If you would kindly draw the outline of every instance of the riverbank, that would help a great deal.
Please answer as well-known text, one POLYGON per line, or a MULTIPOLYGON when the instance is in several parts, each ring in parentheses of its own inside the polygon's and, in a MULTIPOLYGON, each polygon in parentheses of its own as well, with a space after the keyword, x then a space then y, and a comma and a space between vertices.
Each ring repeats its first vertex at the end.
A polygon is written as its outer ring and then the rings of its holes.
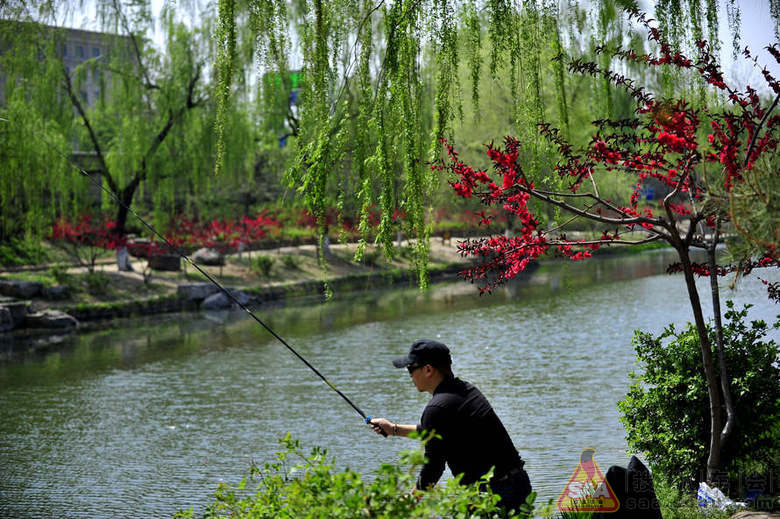
MULTIPOLYGON (((114 262, 103 260, 90 272, 84 267, 61 264, 0 271, 0 308, 6 315, 0 315, 0 332, 11 334, 45 333, 52 329, 58 333, 100 327, 111 319, 185 311, 229 308, 231 304, 199 271, 174 257, 178 271, 151 270, 146 260, 137 258, 132 261, 134 272, 118 272, 114 262)), ((339 294, 402 286, 416 286, 418 282, 413 260, 413 252, 407 243, 402 243, 393 259, 387 259, 378 247, 368 246, 361 262, 353 261, 357 244, 331 244, 324 270, 318 261, 316 247, 310 244, 244 252, 226 256, 222 265, 198 266, 230 290, 249 308, 305 297, 322 301, 327 290, 339 294)), ((437 237, 430 240, 429 276, 431 282, 454 280, 460 271, 469 266, 470 261, 458 253, 457 240, 437 237)), ((631 252, 616 247, 615 252, 631 252)))
MULTIPOLYGON (((20 317, 22 324, 14 329, 45 328, 68 329, 73 323, 60 319, 48 324, 31 320, 30 315, 57 315, 62 312, 76 319, 81 327, 94 328, 90 323, 116 318, 147 315, 200 309, 205 298, 193 293, 212 295, 217 291, 204 276, 184 261, 177 261, 181 269, 173 271, 150 270, 145 259, 133 259, 133 272, 119 272, 114 262, 100 262, 92 272, 78 266, 59 264, 0 272, 1 305, 28 314, 20 317), (198 288, 208 284, 204 291, 198 288)), ((241 296, 242 303, 251 307, 300 297, 323 298, 327 288, 335 293, 343 293, 417 284, 417 275, 413 268, 413 256, 405 243, 399 248, 396 257, 389 261, 376 247, 368 246, 361 262, 353 261, 357 244, 332 244, 324 268, 319 263, 315 245, 290 246, 225 256, 224 265, 198 266, 222 284, 241 296)), ((431 239, 429 271, 431 282, 453 279, 469 263, 457 253, 454 240, 431 239)), ((227 300, 207 305, 208 310, 231 306, 227 300)), ((5 332, 16 333, 6 326, 5 332)))

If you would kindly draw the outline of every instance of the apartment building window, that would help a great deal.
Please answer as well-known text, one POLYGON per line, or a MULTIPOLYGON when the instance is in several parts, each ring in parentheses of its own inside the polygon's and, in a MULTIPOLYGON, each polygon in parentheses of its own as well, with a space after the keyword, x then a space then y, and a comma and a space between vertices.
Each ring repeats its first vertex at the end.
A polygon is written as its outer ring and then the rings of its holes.
POLYGON ((67 46, 66 44, 62 44, 61 47, 61 53, 63 57, 67 57, 68 53, 67 52, 67 46))
POLYGON ((100 49, 97 47, 92 47, 92 56, 95 57, 99 57, 100 55, 100 49))
POLYGON ((76 46, 76 57, 79 58, 84 58, 84 48, 81 46, 76 46))

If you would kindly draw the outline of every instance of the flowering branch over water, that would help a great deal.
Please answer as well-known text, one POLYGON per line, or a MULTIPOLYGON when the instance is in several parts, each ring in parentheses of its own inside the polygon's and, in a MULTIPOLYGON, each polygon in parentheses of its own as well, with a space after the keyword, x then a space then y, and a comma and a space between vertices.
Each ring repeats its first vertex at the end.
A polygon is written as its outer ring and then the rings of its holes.
MULTIPOLYGON (((662 240, 685 252, 691 247, 708 248, 717 222, 738 224, 732 214, 716 201, 732 197, 762 160, 771 164, 778 144, 777 130, 780 115, 770 115, 777 101, 767 108, 750 85, 742 91, 728 87, 706 41, 697 42, 698 56, 694 60, 673 49, 641 13, 632 14, 648 31, 648 38, 661 49, 658 55, 638 54, 631 50, 614 52, 613 57, 654 67, 667 66, 690 70, 716 89, 726 93, 726 105, 715 111, 706 106, 694 107, 684 99, 657 99, 629 78, 588 61, 577 59, 568 65, 571 72, 605 78, 615 86, 624 88, 636 102, 635 117, 621 120, 602 119, 593 122, 595 132, 586 146, 577 150, 551 123, 540 122, 537 129, 558 151, 559 159, 554 169, 563 188, 537 185, 525 174, 520 157, 521 141, 507 136, 502 146, 488 145, 487 154, 493 165, 493 172, 477 170, 461 161, 455 148, 444 140, 449 161, 433 164, 432 169, 449 173, 453 190, 463 198, 477 197, 485 206, 498 207, 521 224, 516 236, 497 236, 463 241, 458 245, 462 255, 475 257, 479 264, 461 273, 468 281, 478 282, 485 293, 526 269, 531 261, 551 251, 574 260, 586 259, 602 246, 637 245, 662 240), (633 178, 635 183, 628 200, 621 202, 601 197, 596 178, 607 172, 633 178), (540 216, 528 205, 533 199, 566 212, 573 218, 558 227, 545 229, 540 216), (599 238, 573 239, 566 236, 566 225, 582 218, 605 226, 599 238), (642 196, 648 184, 666 193, 660 204, 643 203, 642 196), (623 234, 639 231, 647 237, 626 239, 623 234)), ((765 253, 757 260, 718 268, 718 275, 736 271, 746 273, 757 267, 778 266, 776 239, 765 244, 765 253)), ((780 94, 780 85, 765 68, 761 73, 772 91, 780 94)), ((710 275, 706 265, 692 265, 695 274, 710 275)), ((670 273, 683 270, 682 262, 670 267, 670 273)), ((777 45, 768 49, 780 61, 777 45)), ((745 58, 752 58, 746 49, 745 58)))

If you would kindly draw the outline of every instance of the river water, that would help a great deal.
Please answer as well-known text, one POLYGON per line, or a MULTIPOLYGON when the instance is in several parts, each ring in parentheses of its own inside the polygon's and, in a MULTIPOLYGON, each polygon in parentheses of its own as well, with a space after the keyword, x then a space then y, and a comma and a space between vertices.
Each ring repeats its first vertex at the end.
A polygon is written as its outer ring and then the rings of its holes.
MULTIPOLYGON (((382 462, 396 460, 399 451, 415 446, 409 439, 379 437, 369 430, 354 411, 259 325, 237 313, 170 314, 152 319, 123 320, 116 328, 78 335, 54 347, 21 353, 5 352, 0 361, 0 517, 167 517, 188 506, 202 512, 218 482, 238 483, 252 462, 271 462, 280 437, 289 432, 308 449, 316 445, 326 447, 339 465, 357 469, 368 477, 382 462)), ((581 263, 549 263, 495 295, 479 297, 474 287, 461 282, 437 285, 424 294, 411 287, 358 295, 339 295, 329 304, 262 308, 255 312, 366 412, 403 423, 416 423, 429 395, 417 393, 405 371, 393 369, 390 362, 418 338, 436 338, 452 347, 456 375, 477 385, 492 402, 524 459, 532 482, 543 500, 558 497, 585 447, 596 448, 595 459, 604 471, 612 464, 626 465, 626 443, 616 404, 626 393, 629 372, 636 368, 631 339, 634 328, 659 333, 666 324, 692 320, 682 277, 662 274, 672 256, 664 250, 627 257, 600 258, 581 263)), ((773 321, 780 308, 767 301, 765 287, 752 276, 732 291, 724 285, 722 298, 755 305, 749 317, 773 321)), ((708 281, 700 280, 699 290, 708 309, 708 281)), ((776 273, 761 273, 773 281, 776 273)))

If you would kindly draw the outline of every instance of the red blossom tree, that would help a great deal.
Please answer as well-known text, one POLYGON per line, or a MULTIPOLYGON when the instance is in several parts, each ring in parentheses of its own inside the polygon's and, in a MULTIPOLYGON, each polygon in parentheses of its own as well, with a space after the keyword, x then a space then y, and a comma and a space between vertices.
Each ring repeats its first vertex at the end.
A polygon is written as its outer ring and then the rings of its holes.
POLYGON ((65 219, 60 219, 53 223, 51 233, 46 237, 56 246, 63 250, 91 273, 94 271, 96 261, 103 250, 115 250, 125 245, 126 241, 124 236, 116 233, 116 221, 101 217, 94 218, 88 214, 83 214, 74 221, 69 221, 65 219))
MULTIPOLYGON (((517 275, 543 254, 557 253, 573 260, 587 259, 600 247, 665 241, 678 252, 679 262, 669 267, 670 272, 683 272, 699 338, 710 407, 710 442, 706 476, 711 480, 723 462, 721 454, 734 429, 734 408, 727 368, 723 355, 722 335, 718 332, 715 357, 708 336, 694 275, 710 276, 716 329, 721 330, 717 276, 736 271, 747 273, 756 267, 780 267, 776 241, 767 242, 759 259, 746 258, 734 265, 716 266, 715 249, 725 229, 734 230, 733 215, 729 210, 729 196, 760 166, 776 176, 779 116, 772 113, 780 97, 780 84, 764 69, 763 76, 775 99, 765 103, 749 85, 743 90, 729 88, 706 42, 697 42, 698 56, 695 60, 673 50, 643 14, 631 11, 630 15, 643 25, 660 52, 655 56, 626 51, 614 53, 616 58, 653 67, 666 65, 700 75, 710 86, 725 94, 724 106, 713 108, 705 106, 695 107, 682 99, 658 99, 624 75, 600 67, 595 63, 576 59, 568 65, 570 72, 605 78, 613 84, 626 89, 636 102, 636 117, 624 120, 594 120, 595 131, 589 143, 581 149, 573 147, 552 125, 542 122, 538 130, 557 148, 560 159, 554 169, 566 188, 558 189, 535 184, 523 171, 519 140, 507 136, 503 147, 488 145, 487 154, 493 164, 494 174, 472 168, 460 160, 454 147, 446 143, 449 161, 436 164, 432 168, 452 174, 454 192, 465 198, 478 197, 485 206, 499 207, 522 224, 516 236, 496 236, 459 242, 460 253, 478 259, 476 265, 460 273, 465 279, 480 284, 480 292, 487 292, 517 275), (627 202, 608 200, 599 194, 597 177, 608 172, 632 178, 636 185, 627 202), (570 218, 555 228, 547 228, 529 204, 531 200, 561 209, 570 218), (603 231, 592 239, 574 239, 567 236, 567 226, 579 218, 603 225, 603 231), (651 181, 668 189, 658 209, 643 203, 640 191, 651 181), (691 260, 691 249, 707 251, 708 263, 699 265, 691 260), (716 378, 716 360, 721 378, 716 378)), ((773 45, 768 51, 780 62, 780 51, 773 45)))

